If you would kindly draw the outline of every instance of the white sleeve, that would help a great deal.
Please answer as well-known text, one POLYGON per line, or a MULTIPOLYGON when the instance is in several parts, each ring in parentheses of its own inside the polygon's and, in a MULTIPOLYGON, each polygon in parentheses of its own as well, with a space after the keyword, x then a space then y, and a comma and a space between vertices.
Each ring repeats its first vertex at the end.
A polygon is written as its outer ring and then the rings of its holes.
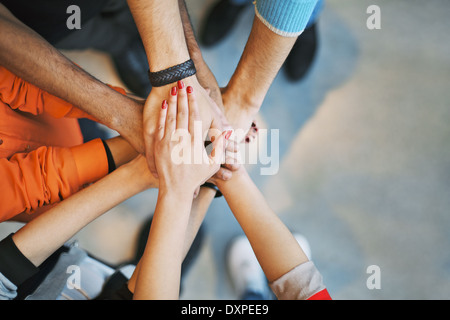
POLYGON ((271 288, 279 300, 308 300, 310 297, 326 288, 323 282, 322 276, 317 269, 312 261, 309 261, 299 265, 282 276, 278 279, 270 283, 271 288))

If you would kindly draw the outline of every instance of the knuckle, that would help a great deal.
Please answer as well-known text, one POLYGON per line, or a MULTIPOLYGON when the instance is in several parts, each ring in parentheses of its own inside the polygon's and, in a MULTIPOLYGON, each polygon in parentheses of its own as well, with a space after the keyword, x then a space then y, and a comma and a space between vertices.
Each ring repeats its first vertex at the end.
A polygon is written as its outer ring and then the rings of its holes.
POLYGON ((175 121, 176 123, 176 117, 172 115, 168 115, 166 121, 168 122, 166 123, 173 124, 175 121))
POLYGON ((144 128, 144 135, 148 137, 153 136, 155 131, 153 126, 147 126, 145 127, 144 128))
POLYGON ((184 118, 188 116, 188 113, 183 109, 179 109, 178 112, 178 117, 180 118, 184 118))

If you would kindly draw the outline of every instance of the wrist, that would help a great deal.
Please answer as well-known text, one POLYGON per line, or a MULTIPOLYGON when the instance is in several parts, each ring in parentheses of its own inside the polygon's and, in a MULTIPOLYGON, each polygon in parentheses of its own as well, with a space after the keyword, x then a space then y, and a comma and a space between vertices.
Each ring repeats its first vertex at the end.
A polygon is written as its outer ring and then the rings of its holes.
POLYGON ((149 70, 148 74, 150 82, 153 88, 158 87, 163 87, 177 82, 195 75, 197 72, 195 64, 193 60, 190 58, 180 63, 161 70, 149 70))
POLYGON ((262 104, 264 97, 258 99, 258 95, 254 94, 252 90, 247 90, 245 86, 241 84, 237 83, 232 83, 230 82, 224 91, 222 95, 224 105, 234 105, 239 106, 240 109, 249 113, 256 114, 259 110, 262 104))
POLYGON ((223 193, 225 188, 232 188, 233 184, 237 183, 237 181, 248 175, 246 170, 244 166, 240 166, 237 170, 233 171, 233 172, 230 179, 226 180, 220 179, 215 179, 214 182, 221 192, 223 193))
MULTIPOLYGON (((168 93, 170 94, 172 88, 174 87, 178 87, 178 81, 174 82, 168 83, 162 86, 152 88, 152 92, 159 92, 161 96, 165 97, 168 93)), ((195 86, 199 84, 196 75, 194 75, 187 77, 180 80, 186 85, 184 86, 195 86)))
POLYGON ((169 196, 169 195, 177 198, 178 200, 176 201, 180 201, 187 200, 192 201, 194 193, 196 188, 193 186, 186 186, 179 183, 167 183, 164 179, 160 177, 159 182, 160 180, 159 191, 159 195, 165 196, 169 196))
POLYGON ((206 63, 203 58, 203 56, 200 47, 196 44, 198 43, 193 43, 189 45, 188 44, 188 48, 189 54, 191 58, 197 66, 197 63, 206 63))
POLYGON ((138 157, 116 169, 113 173, 121 176, 120 181, 122 181, 127 187, 132 194, 141 192, 153 187, 157 186, 154 178, 148 169, 146 159, 142 156, 138 156, 138 157))

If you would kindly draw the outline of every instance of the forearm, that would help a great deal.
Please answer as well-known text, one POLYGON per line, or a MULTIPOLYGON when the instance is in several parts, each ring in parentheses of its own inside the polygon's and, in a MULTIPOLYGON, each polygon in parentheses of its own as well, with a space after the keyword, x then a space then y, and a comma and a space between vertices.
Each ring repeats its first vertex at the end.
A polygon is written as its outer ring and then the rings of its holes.
POLYGON ((68 102, 91 115, 107 126, 116 130, 129 141, 139 152, 143 152, 142 129, 142 104, 117 92, 84 71, 69 60, 35 32, 16 19, 4 6, 0 5, 0 28, 2 32, 0 38, 0 64, 24 80, 68 102))
POLYGON ((209 208, 209 207, 214 199, 216 192, 215 190, 208 188, 201 188, 197 198, 193 201, 190 215, 186 232, 183 253, 183 260, 187 254, 195 238, 209 208))
POLYGON ((227 87, 227 94, 224 98, 224 104, 227 104, 225 98, 236 102, 240 105, 246 108, 259 109, 275 77, 286 59, 297 38, 285 37, 276 34, 264 25, 259 19, 255 17, 250 35, 238 65, 227 87))
POLYGON ((192 199, 186 196, 182 197, 175 193, 161 190, 160 188, 157 204, 153 218, 148 240, 142 257, 139 263, 139 268, 137 276, 133 298, 138 300, 143 299, 178 299, 181 270, 181 264, 184 257, 184 246, 185 236, 189 218, 189 214, 191 209, 192 199))
MULTIPOLYGON (((184 244, 183 243, 182 259, 185 258, 197 234, 202 222, 211 203, 215 195, 215 191, 208 188, 201 188, 200 192, 198 196, 192 203, 191 212, 189 216, 189 220, 186 228, 184 244)), ((137 278, 140 271, 142 262, 140 260, 133 274, 128 283, 128 287, 131 292, 135 292, 137 278)))
POLYGON ((112 159, 113 157, 115 167, 117 168, 130 161, 134 159, 138 154, 134 148, 121 136, 119 136, 106 140, 105 142, 108 146, 111 153, 112 159))
POLYGON ((188 51, 191 57, 197 59, 197 58, 203 60, 200 48, 197 43, 190 19, 185 0, 178 0, 181 21, 183 28, 185 38, 188 51))
POLYGON ((218 181, 217 184, 223 194, 229 205, 231 210, 244 231, 251 244, 257 258, 265 274, 269 281, 275 280, 298 265, 308 260, 306 256, 289 230, 268 205, 264 198, 247 173, 242 167, 238 172, 235 172, 230 180, 226 181, 218 181))
POLYGON ((220 89, 216 79, 209 67, 204 60, 193 30, 188 11, 186 5, 185 0, 178 0, 180 11, 181 19, 184 31, 184 33, 189 54, 191 58, 194 62, 197 70, 197 78, 199 82, 202 87, 210 89, 210 96, 215 102, 218 106, 222 106, 222 101, 220 89))
POLYGON ((189 54, 187 48, 179 10, 178 0, 153 1, 131 0, 127 1, 139 31, 147 54, 150 70, 154 72, 166 69, 173 66, 184 62, 189 59, 189 54))
POLYGON ((62 202, 58 205, 31 221, 18 231, 13 237, 14 242, 21 252, 37 267, 56 250, 86 225, 113 207, 132 196, 146 189, 147 185, 137 176, 142 174, 133 170, 129 167, 124 167, 117 170, 89 187, 78 192, 62 202))
MULTIPOLYGON (((157 1, 143 0, 127 0, 145 48, 151 72, 158 72, 185 62, 191 58, 188 51, 180 14, 178 0, 157 1)), ((156 175, 154 164, 152 141, 156 128, 157 113, 161 106, 162 101, 169 98, 172 88, 177 86, 177 81, 182 79, 174 79, 173 82, 162 86, 154 86, 147 99, 145 104, 143 116, 143 124, 144 128, 143 135, 145 142, 146 153, 149 163, 149 168, 156 175)), ((202 130, 205 131, 210 127, 213 120, 210 98, 198 81, 196 74, 183 78, 182 82, 185 87, 190 86, 194 89, 200 109, 200 113, 202 122, 202 130)))

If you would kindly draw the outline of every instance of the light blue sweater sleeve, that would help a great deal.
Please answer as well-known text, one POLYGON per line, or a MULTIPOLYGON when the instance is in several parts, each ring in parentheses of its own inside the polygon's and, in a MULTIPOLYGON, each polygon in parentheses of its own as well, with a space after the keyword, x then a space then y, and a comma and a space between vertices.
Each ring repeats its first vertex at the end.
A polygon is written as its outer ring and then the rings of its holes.
POLYGON ((318 0, 254 0, 256 16, 271 30, 277 34, 282 36, 291 37, 299 36, 305 28, 313 12, 318 0))

